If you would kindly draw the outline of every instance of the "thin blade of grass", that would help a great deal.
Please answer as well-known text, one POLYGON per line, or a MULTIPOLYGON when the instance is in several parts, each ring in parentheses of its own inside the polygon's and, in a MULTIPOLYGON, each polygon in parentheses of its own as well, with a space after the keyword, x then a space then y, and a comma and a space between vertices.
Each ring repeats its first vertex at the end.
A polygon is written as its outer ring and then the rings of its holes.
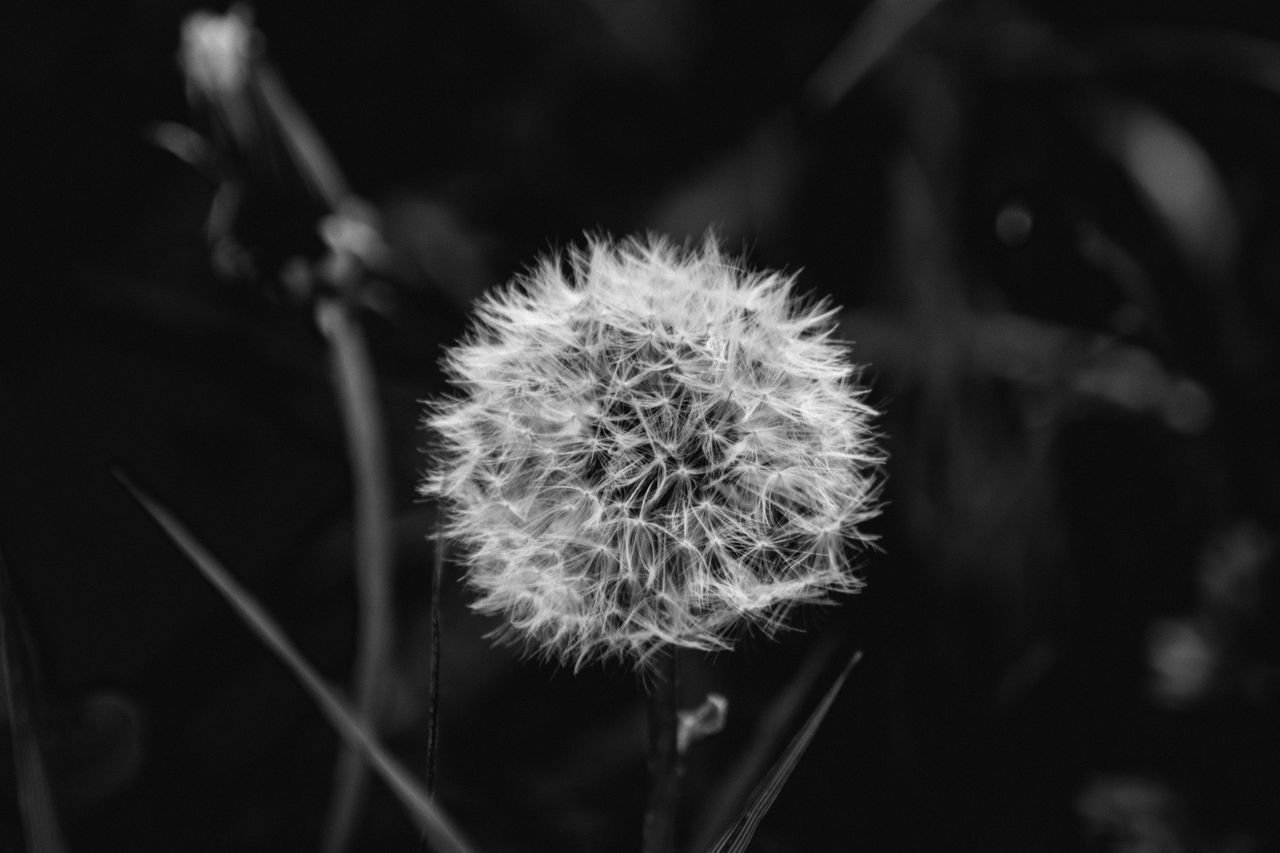
POLYGON ((859 649, 850 659, 802 727, 793 738, 767 775, 752 793, 747 806, 732 826, 728 828, 708 853, 743 853, 750 842, 760 822, 771 807, 813 738, 854 666, 861 660, 863 653, 859 649))
POLYGON ((0 553, 0 688, 3 692, 10 725, 19 810, 27 849, 33 853, 63 853, 66 848, 61 833, 42 755, 40 750, 32 696, 25 669, 24 640, 16 604, 9 581, 7 567, 0 553))
POLYGON ((169 510, 142 491, 122 472, 114 469, 113 474, 176 545, 222 595, 256 635, 290 670, 346 743, 359 751, 400 800, 434 849, 443 853, 468 853, 471 849, 457 828, 430 799, 404 767, 386 751, 344 700, 327 684, 301 655, 292 642, 265 610, 169 510))
POLYGON ((723 774, 721 781, 700 811, 690 850, 702 851, 711 847, 726 827, 731 825, 743 811, 755 785, 763 778, 803 722, 807 698, 814 696, 824 674, 831 671, 833 659, 846 647, 843 631, 832 631, 824 634, 807 654, 802 664, 783 689, 778 692, 765 711, 759 715, 749 744, 737 758, 732 768, 723 774))

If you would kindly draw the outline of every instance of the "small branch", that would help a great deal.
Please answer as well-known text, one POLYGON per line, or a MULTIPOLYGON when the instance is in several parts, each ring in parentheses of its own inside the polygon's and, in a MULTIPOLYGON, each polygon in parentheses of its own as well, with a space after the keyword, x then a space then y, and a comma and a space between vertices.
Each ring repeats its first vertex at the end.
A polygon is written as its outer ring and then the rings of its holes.
POLYGON ((673 645, 657 653, 654 672, 648 685, 649 763, 651 786, 643 833, 642 853, 674 853, 676 846, 676 822, 679 798, 679 779, 682 770, 677 741, 678 725, 678 684, 677 651, 673 645))

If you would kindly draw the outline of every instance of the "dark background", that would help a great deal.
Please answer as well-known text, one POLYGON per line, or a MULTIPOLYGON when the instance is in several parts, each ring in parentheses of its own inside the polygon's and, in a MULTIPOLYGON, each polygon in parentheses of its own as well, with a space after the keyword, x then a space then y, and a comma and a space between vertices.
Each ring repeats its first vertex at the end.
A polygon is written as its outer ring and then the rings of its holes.
MULTIPOLYGON (((483 0, 465 3, 270 4, 254 10, 270 57, 362 196, 377 206, 395 266, 367 314, 393 456, 398 564, 397 700, 383 731, 392 749, 421 771, 433 509, 413 496, 425 459, 418 401, 440 391, 439 348, 461 334, 470 299, 587 231, 700 237, 709 226, 753 265, 801 272, 802 286, 837 300, 879 409, 890 459, 880 548, 865 561, 866 593, 797 621, 808 630, 689 664, 688 704, 712 687, 730 697, 729 727, 693 757, 687 789, 688 841, 740 753, 780 742, 761 721, 799 725, 774 698, 789 695, 806 709, 854 647, 867 653, 757 835, 753 850, 1256 851, 1280 849, 1276 541, 1280 502, 1280 20, 1267 2, 916 2, 887 7, 852 4, 483 0)), ((265 603, 335 683, 349 672, 354 628, 349 474, 322 341, 309 310, 277 285, 278 261, 311 250, 313 219, 277 197, 244 214, 239 239, 260 254, 258 279, 219 276, 204 235, 215 183, 148 140, 153 122, 193 123, 176 58, 180 21, 196 6, 152 2, 24 4, 4 15, 9 273, 0 288, 0 540, 38 691, 37 720, 70 850, 314 850, 327 806, 336 739, 306 697, 108 473, 117 464, 169 505, 265 603)), ((636 850, 645 791, 643 714, 632 675, 616 668, 565 673, 490 646, 451 568, 445 598, 440 802, 483 850, 636 850)), ((417 849, 415 832, 389 794, 378 788, 360 830, 360 849, 417 849)), ((21 849, 13 774, 4 772, 1 848, 21 849)))

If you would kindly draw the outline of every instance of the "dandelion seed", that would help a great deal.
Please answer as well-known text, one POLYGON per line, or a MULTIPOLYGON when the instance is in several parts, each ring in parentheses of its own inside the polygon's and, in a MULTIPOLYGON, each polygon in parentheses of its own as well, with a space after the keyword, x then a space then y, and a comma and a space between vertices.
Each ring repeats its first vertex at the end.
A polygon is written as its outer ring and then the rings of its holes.
POLYGON ((421 491, 447 505, 446 534, 460 545, 477 611, 504 616, 504 637, 522 642, 530 652, 578 666, 594 660, 620 658, 642 667, 662 646, 726 650, 747 625, 771 634, 781 628, 790 606, 860 589, 849 552, 867 539, 858 526, 875 513, 878 455, 869 424, 873 416, 844 347, 832 340, 834 310, 795 299, 791 277, 748 272, 723 256, 713 241, 690 253, 653 239, 615 244, 600 240, 569 256, 569 273, 552 257, 528 276, 480 301, 470 335, 447 353, 444 368, 458 394, 431 405, 424 423, 436 433, 438 458, 421 491))

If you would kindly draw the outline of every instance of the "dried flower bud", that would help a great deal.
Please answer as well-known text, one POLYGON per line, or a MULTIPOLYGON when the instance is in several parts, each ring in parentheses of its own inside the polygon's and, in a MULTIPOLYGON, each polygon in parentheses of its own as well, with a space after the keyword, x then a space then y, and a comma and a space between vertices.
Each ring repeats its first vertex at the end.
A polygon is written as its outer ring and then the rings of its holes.
POLYGON ((251 72, 254 42, 254 34, 251 15, 242 7, 235 7, 226 16, 205 12, 196 12, 187 17, 183 23, 180 61, 189 83, 205 99, 239 97, 247 85, 251 72))
POLYGON ((849 543, 865 540, 857 525, 874 514, 876 452, 871 442, 870 417, 844 347, 832 340, 834 309, 795 300, 789 276, 749 273, 723 257, 712 240, 699 252, 682 252, 657 239, 613 245, 599 240, 569 257, 569 274, 557 257, 545 261, 530 275, 480 301, 471 335, 448 352, 444 369, 460 395, 433 404, 424 422, 439 436, 439 458, 421 491, 448 503, 447 535, 462 545, 477 611, 505 616, 504 637, 523 641, 532 653, 580 666, 595 659, 622 658, 642 666, 664 644, 703 650, 727 649, 739 628, 754 624, 770 634, 781 627, 788 607, 861 587, 848 558, 849 543))

